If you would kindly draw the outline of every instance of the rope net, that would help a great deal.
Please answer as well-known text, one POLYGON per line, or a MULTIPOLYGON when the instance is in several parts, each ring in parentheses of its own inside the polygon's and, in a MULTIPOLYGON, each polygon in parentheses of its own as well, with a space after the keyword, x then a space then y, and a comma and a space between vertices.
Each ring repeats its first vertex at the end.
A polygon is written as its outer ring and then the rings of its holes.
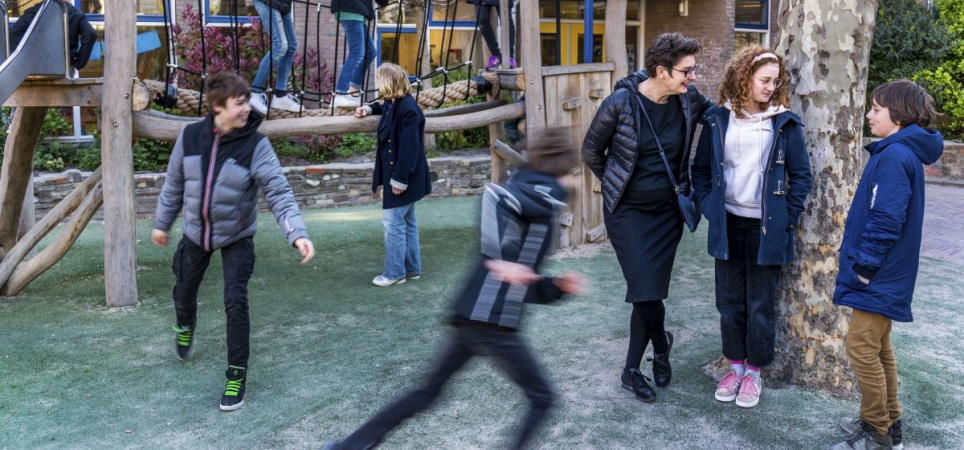
MULTIPOLYGON (((478 31, 478 16, 475 23, 468 60, 450 66, 458 6, 457 0, 393 0, 379 3, 376 14, 390 8, 397 8, 394 34, 395 44, 391 57, 397 63, 402 31, 403 12, 406 7, 424 8, 416 60, 417 73, 410 78, 418 104, 424 109, 436 108, 444 104, 466 99, 487 92, 497 78, 470 77, 464 81, 450 82, 450 73, 472 66, 478 31), (442 46, 447 50, 439 55, 441 66, 427 73, 422 73, 430 20, 436 12, 445 16, 442 25, 442 46), (422 87, 441 75, 441 86, 430 88, 422 87)), ((197 0, 198 13, 196 26, 200 32, 199 44, 203 57, 200 72, 189 69, 178 63, 177 44, 170 6, 175 0, 163 1, 164 37, 168 59, 165 81, 143 81, 154 101, 165 107, 178 109, 185 115, 203 115, 208 113, 204 100, 205 81, 208 76, 208 45, 204 31, 212 25, 204 21, 203 0, 197 0), (198 77, 200 90, 180 89, 177 84, 181 77, 198 77)), ((308 90, 308 43, 311 13, 315 14, 314 39, 316 51, 321 49, 321 8, 330 8, 330 4, 305 0, 292 0, 293 4, 301 5, 304 10, 301 37, 301 83, 289 82, 288 92, 299 98, 299 111, 293 112, 269 107, 274 93, 276 68, 274 58, 267 58, 270 63, 267 86, 259 86, 268 97, 268 119, 352 115, 354 110, 333 107, 334 89, 321 92, 308 90), (316 103, 318 108, 305 108, 304 101, 316 103)), ((239 0, 223 0, 229 2, 230 19, 228 29, 231 40, 230 48, 234 65, 233 70, 240 73, 241 31, 244 26, 239 17, 239 0)), ((334 49, 335 55, 332 73, 338 75, 339 63, 348 57, 348 46, 344 44, 340 21, 336 20, 334 49)), ((363 68, 363 86, 359 93, 363 99, 379 100, 377 88, 370 86, 370 65, 363 68)), ((275 20, 269 20, 267 24, 261 23, 259 35, 263 50, 271 51, 271 37, 274 33, 275 20)), ((375 20, 368 21, 367 40, 378 35, 375 20)), ((322 71, 322 58, 318 55, 316 69, 320 78, 322 71)))

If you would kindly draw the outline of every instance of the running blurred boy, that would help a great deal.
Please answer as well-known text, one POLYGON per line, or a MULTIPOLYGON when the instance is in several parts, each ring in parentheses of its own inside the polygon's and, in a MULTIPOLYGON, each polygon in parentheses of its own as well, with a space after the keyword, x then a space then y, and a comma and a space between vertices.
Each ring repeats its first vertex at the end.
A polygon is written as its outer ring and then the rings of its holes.
POLYGON ((566 293, 580 295, 584 292, 584 277, 571 270, 556 278, 539 276, 540 265, 553 248, 553 238, 558 230, 559 212, 568 193, 561 183, 580 162, 579 155, 565 130, 546 130, 529 137, 528 164, 514 173, 504 187, 488 185, 482 198, 481 229, 481 254, 473 271, 454 304, 453 331, 438 359, 436 368, 421 387, 395 400, 348 437, 325 444, 325 450, 361 450, 376 447, 385 435, 405 419, 428 408, 437 397, 445 384, 463 365, 476 356, 487 356, 523 390, 531 403, 512 448, 523 448, 552 405, 555 397, 553 389, 527 343, 517 331, 525 303, 551 303, 566 293))

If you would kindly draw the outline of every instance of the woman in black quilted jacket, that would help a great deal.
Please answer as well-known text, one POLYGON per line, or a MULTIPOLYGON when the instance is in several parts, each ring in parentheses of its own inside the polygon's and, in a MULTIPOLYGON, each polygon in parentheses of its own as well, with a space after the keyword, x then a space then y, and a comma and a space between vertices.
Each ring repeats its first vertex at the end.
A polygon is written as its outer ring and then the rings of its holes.
POLYGON ((688 167, 689 155, 697 120, 712 103, 693 86, 699 66, 695 59, 701 49, 699 43, 678 33, 668 33, 656 37, 647 50, 645 60, 646 70, 634 73, 618 82, 613 93, 602 102, 584 140, 582 151, 584 160, 601 183, 604 200, 604 218, 608 234, 627 282, 626 302, 633 304, 630 326, 630 342, 621 379, 623 387, 632 391, 639 400, 648 402, 656 400, 656 394, 638 368, 649 342, 653 343, 653 377, 658 388, 669 386, 672 373, 668 357, 674 338, 664 327, 665 312, 663 301, 667 296, 675 253, 683 231, 684 221, 678 210, 677 197, 668 173, 667 164, 680 184, 689 183, 688 167), (660 154, 660 144, 665 154, 666 164, 660 154))

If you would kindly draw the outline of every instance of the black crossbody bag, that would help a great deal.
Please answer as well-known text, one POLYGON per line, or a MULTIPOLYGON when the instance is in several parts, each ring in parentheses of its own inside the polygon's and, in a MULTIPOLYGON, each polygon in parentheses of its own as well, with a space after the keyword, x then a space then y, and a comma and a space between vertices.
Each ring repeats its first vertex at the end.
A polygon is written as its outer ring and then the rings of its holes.
MULTIPOLYGON (((678 183, 671 167, 666 157, 657 133, 641 99, 637 97, 638 107, 642 112, 646 119, 652 132, 669 177, 678 199, 678 206, 685 223, 691 232, 695 232, 700 221, 701 217, 701 212, 695 197, 695 193, 689 183, 678 183)), ((683 161, 685 165, 688 161, 689 153, 689 149, 685 149, 683 161)))

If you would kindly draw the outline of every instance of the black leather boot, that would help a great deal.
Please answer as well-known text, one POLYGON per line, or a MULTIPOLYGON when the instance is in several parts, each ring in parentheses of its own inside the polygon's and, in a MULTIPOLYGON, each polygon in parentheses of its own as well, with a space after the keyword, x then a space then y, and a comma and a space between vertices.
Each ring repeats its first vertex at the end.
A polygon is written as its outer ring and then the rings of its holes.
POLYGON ((654 351, 654 357, 650 359, 653 363, 652 368, 653 378, 657 387, 665 388, 670 384, 672 376, 672 368, 668 358, 673 345, 673 335, 668 331, 665 332, 668 345, 666 352, 661 354, 656 354, 654 351))
POLYGON ((621 378, 623 388, 632 391, 637 399, 644 402, 654 402, 657 398, 656 392, 653 389, 647 382, 647 379, 638 369, 633 368, 629 369, 624 369, 621 378))

